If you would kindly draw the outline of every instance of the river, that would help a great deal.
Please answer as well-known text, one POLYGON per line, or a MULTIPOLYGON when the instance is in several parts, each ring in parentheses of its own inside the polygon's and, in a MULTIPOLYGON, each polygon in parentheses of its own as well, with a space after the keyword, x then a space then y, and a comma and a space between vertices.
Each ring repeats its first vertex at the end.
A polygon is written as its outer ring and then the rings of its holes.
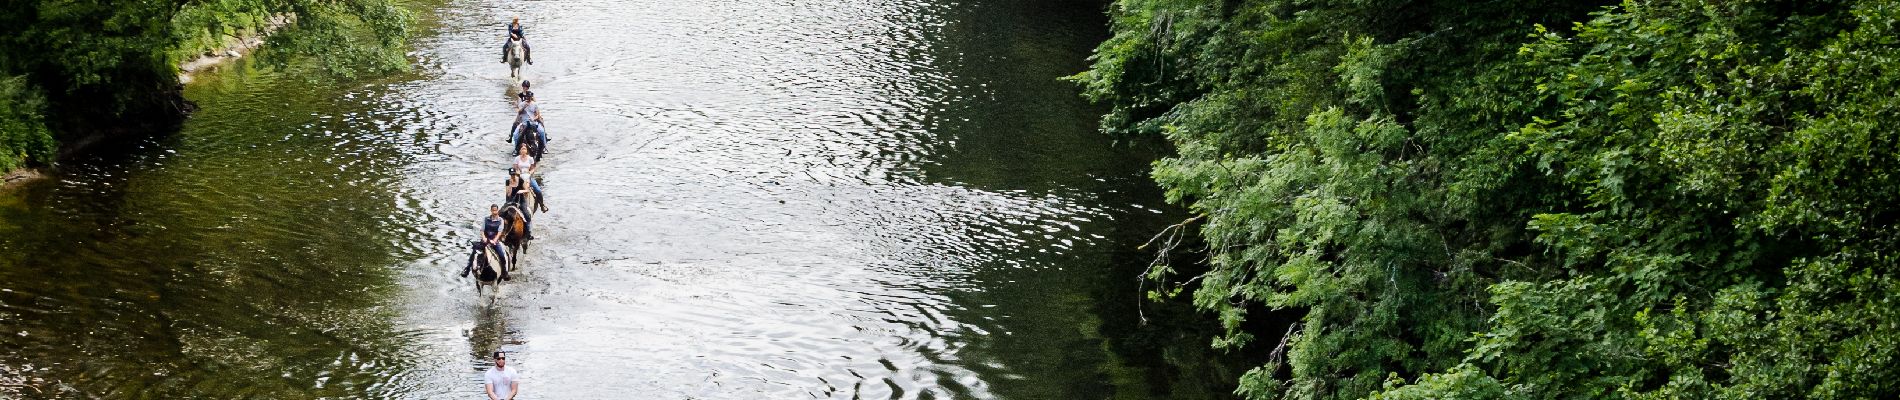
MULTIPOLYGON (((1151 255, 1134 248, 1180 215, 1166 207, 1145 173, 1154 148, 1119 146, 1094 130, 1099 113, 1058 77, 1078 72, 1107 30, 1099 1, 905 0, 530 1, 456 0, 430 7, 412 53, 414 72, 366 81, 320 83, 243 63, 197 77, 186 93, 202 107, 178 133, 156 136, 66 162, 56 176, 0 195, 0 376, 6 393, 24 397, 476 398, 492 351, 506 351, 524 380, 524 398, 1136 398, 1216 396, 1230 389, 1169 383, 1184 370, 1152 352, 1124 351, 1140 295, 1133 279, 1151 255), (502 22, 518 14, 527 25, 537 64, 527 67, 554 140, 542 170, 552 212, 542 216, 518 277, 489 299, 455 273, 487 207, 500 199, 512 91, 498 51, 502 22)), ((1182 334, 1179 348, 1205 348, 1206 337, 1182 334)))

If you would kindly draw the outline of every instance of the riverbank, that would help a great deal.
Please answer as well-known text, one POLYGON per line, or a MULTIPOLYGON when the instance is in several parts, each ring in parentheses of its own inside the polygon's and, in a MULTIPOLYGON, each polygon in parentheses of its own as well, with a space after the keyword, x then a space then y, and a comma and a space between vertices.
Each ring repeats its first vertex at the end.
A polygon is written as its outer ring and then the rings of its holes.
POLYGON ((46 175, 37 168, 20 168, 12 171, 7 171, 4 175, 0 175, 0 192, 8 191, 16 187, 38 179, 43 179, 46 175))
POLYGON ((198 56, 178 64, 178 81, 181 85, 191 83, 195 73, 205 71, 249 54, 263 45, 266 38, 295 20, 290 15, 280 14, 270 18, 264 26, 252 32, 228 38, 223 47, 204 52, 198 56))

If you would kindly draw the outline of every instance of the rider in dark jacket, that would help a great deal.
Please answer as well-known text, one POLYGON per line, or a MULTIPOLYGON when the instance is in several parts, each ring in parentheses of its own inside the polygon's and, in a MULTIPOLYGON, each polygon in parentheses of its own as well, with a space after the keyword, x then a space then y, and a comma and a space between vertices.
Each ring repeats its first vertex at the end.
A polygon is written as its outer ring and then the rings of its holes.
POLYGON ((525 238, 531 240, 535 238, 532 232, 532 213, 527 213, 525 200, 528 195, 532 193, 538 206, 544 200, 537 185, 532 185, 528 177, 518 173, 511 168, 506 186, 507 190, 506 201, 513 204, 522 209, 524 225, 523 230, 525 238))
POLYGON ((521 83, 521 90, 516 95, 517 102, 516 107, 520 107, 526 103, 529 98, 535 96, 531 89, 531 83, 525 79, 521 83))
MULTIPOLYGON (((515 17, 507 27, 507 40, 520 41, 524 50, 523 58, 527 63, 532 64, 532 52, 529 43, 525 41, 525 34, 523 26, 519 23, 519 18, 515 17)), ((502 63, 507 63, 507 44, 504 43, 502 63)))

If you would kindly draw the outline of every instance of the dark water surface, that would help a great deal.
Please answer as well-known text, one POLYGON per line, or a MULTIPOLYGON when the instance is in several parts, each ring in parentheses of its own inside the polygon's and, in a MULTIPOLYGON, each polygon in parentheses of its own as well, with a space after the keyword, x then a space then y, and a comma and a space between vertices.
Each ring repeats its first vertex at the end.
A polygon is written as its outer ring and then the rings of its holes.
POLYGON ((1133 321, 1133 276, 1148 257, 1134 248, 1171 219, 1143 172, 1153 155, 1114 146, 1093 130, 1098 113, 1056 77, 1076 72, 1105 30, 1100 3, 1021 0, 932 1, 926 0, 515 1, 461 0, 441 5, 415 49, 416 73, 369 82, 321 84, 241 65, 198 78, 187 94, 203 107, 180 132, 65 166, 61 175, 0 196, 0 382, 29 382, 0 393, 31 397, 477 397, 488 351, 509 351, 524 380, 524 398, 1140 398, 1170 396, 1162 361, 1126 355, 1104 327, 1133 321), (537 64, 527 67, 555 140, 543 170, 550 200, 518 278, 490 302, 454 273, 487 205, 500 199, 510 110, 507 71, 498 61, 500 23, 513 14, 527 22, 537 64))

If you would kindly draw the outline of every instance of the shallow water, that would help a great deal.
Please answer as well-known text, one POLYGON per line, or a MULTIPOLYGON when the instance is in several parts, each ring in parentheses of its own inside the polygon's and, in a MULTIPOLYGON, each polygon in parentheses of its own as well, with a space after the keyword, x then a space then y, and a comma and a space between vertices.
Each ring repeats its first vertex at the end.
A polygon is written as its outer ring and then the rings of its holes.
POLYGON ((0 196, 0 373, 34 384, 9 390, 25 397, 136 397, 190 394, 218 397, 477 397, 489 351, 508 351, 529 396, 553 398, 1143 398, 1171 393, 1156 377, 1164 362, 1118 354, 1102 325, 1124 321, 1138 295, 1131 282, 1148 255, 1133 249, 1173 218, 1143 173, 1153 154, 1112 144, 1093 130, 1098 113, 1057 77, 1077 72, 1105 29, 1100 3, 1026 0, 638 1, 585 0, 553 2, 462 0, 442 4, 415 45, 416 72, 368 82, 318 84, 241 64, 198 78, 186 94, 203 107, 181 131, 70 163, 54 178, 0 196), (554 139, 542 172, 552 212, 541 216, 517 279, 489 297, 455 274, 487 205, 501 199, 510 93, 506 68, 498 63, 500 23, 515 14, 527 22, 537 64, 527 67, 554 139))

